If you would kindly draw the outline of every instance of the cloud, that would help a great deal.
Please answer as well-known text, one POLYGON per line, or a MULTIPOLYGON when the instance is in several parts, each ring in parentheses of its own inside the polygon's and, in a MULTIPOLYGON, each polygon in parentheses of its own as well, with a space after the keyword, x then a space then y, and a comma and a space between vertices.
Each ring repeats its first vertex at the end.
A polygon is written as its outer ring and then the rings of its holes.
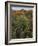
POLYGON ((28 7, 16 7, 14 6, 10 8, 13 10, 22 10, 20 9, 28 10, 32 10, 34 8, 28 7))

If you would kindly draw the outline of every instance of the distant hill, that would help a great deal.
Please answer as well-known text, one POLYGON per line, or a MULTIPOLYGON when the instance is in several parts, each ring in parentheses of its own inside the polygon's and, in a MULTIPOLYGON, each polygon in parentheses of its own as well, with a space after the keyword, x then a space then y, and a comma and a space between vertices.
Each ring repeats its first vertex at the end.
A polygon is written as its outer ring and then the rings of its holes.
POLYGON ((22 10, 18 10, 14 11, 15 10, 11 11, 11 15, 19 15, 28 14, 32 14, 32 10, 28 10, 20 9, 22 10))

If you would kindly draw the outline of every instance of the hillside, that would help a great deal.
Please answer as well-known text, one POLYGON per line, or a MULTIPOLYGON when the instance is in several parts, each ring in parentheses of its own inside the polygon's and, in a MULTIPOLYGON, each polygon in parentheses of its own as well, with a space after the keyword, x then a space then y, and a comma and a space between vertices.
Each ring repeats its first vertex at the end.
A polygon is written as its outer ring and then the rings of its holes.
POLYGON ((19 15, 28 14, 32 14, 32 10, 27 10, 27 11, 23 9, 21 10, 13 11, 12 10, 11 15, 19 15))

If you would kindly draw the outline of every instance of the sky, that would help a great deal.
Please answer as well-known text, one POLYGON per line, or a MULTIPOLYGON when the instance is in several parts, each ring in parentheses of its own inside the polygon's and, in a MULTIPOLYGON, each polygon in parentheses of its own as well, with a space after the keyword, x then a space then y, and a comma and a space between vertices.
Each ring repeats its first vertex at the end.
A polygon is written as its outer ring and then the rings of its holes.
POLYGON ((22 10, 20 9, 28 10, 32 10, 32 7, 16 7, 14 6, 10 8, 13 10, 22 10))

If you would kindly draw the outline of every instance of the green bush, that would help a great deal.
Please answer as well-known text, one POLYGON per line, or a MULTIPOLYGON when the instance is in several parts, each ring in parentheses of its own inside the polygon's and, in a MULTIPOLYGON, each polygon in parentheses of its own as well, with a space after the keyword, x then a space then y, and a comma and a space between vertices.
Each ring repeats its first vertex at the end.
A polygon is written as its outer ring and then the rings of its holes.
POLYGON ((11 21, 10 19, 11 23, 11 25, 12 31, 11 29, 12 33, 12 38, 31 38, 32 36, 32 23, 31 19, 29 19, 30 16, 31 17, 31 16, 30 14, 29 17, 28 16, 27 14, 27 16, 25 15, 19 15, 13 16, 15 15, 11 16, 11 21))

